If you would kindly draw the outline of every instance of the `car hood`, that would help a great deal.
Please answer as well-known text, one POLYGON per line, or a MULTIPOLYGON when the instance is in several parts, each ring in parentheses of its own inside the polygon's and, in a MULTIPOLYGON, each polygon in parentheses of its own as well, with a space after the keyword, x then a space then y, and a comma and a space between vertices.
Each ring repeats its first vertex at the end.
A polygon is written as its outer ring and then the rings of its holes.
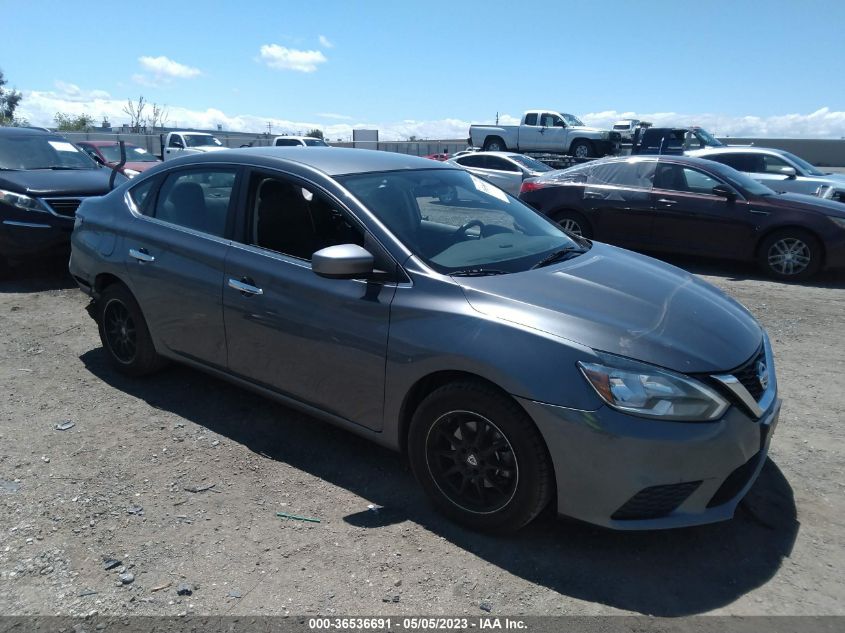
POLYGON ((764 198, 769 205, 779 208, 790 209, 798 209, 804 211, 814 212, 836 217, 845 218, 845 204, 832 200, 820 198, 816 196, 796 193, 783 193, 772 196, 767 196, 764 198))
POLYGON ((482 314, 521 324, 595 349, 620 355, 686 373, 723 372, 737 367, 749 359, 762 343, 762 329, 751 314, 740 304, 713 286, 680 269, 651 258, 595 242, 590 252, 563 263, 520 273, 483 277, 455 277, 470 305, 482 314))
MULTIPOLYGON (((104 168, 68 170, 29 170, 0 172, 0 188, 7 189, 33 196, 52 196, 69 195, 84 196, 103 195, 109 191, 109 178, 112 170, 104 168)), ((123 181, 124 177, 120 176, 117 184, 123 181)))
POLYGON ((831 184, 840 187, 845 187, 845 174, 839 173, 826 173, 822 176, 808 176, 810 178, 827 181, 831 184))
POLYGON ((588 126, 570 126, 570 129, 575 130, 582 132, 597 133, 608 132, 606 130, 599 128, 588 126))

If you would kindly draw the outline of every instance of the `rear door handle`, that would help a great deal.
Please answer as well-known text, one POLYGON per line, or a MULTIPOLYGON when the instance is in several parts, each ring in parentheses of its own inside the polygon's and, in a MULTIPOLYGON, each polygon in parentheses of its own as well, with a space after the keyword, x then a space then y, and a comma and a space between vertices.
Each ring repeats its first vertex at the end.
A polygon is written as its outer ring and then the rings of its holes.
POLYGON ((143 248, 139 249, 129 249, 129 256, 135 259, 140 262, 151 263, 155 261, 155 257, 149 254, 146 249, 143 248))
POLYGON ((258 296, 263 295, 263 289, 255 286, 253 281, 249 278, 245 277, 240 280, 229 278, 228 283, 229 287, 239 291, 246 296, 258 296))
POLYGON ((668 205, 673 205, 677 203, 677 202, 678 201, 669 199, 663 198, 657 200, 658 203, 668 205))

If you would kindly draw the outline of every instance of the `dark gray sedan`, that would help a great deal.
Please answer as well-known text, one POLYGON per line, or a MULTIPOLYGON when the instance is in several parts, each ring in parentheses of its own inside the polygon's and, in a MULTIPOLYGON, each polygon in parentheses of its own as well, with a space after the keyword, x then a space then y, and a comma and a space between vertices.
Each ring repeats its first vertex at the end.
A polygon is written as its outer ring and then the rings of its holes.
POLYGON ((77 214, 70 271, 92 301, 104 348, 117 370, 134 376, 153 372, 167 359, 188 364, 297 407, 389 447, 406 452, 417 479, 440 510, 469 527, 495 531, 518 530, 553 501, 559 513, 618 529, 668 528, 728 519, 761 470, 780 408, 771 349, 763 329, 741 305, 686 272, 644 256, 569 235, 523 203, 469 172, 428 160, 391 153, 349 149, 254 148, 187 157, 154 168, 102 198, 87 200, 77 214))

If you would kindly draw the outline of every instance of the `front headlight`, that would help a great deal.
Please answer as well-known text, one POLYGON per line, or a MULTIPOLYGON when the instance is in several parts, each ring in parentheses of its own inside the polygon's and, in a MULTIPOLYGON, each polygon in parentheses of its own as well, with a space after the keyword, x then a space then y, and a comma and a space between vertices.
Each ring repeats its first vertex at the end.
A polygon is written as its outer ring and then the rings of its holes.
POLYGON ((601 139, 606 140, 609 138, 610 132, 604 131, 602 132, 601 133, 601 139))
POLYGON ((696 422, 719 419, 730 404, 716 392, 699 381, 671 371, 610 354, 597 352, 602 363, 577 362, 579 367, 585 377, 603 400, 613 408, 633 415, 657 419, 696 422))
POLYGON ((124 169, 123 171, 124 175, 131 179, 140 174, 141 172, 136 170, 130 169, 124 169))
POLYGON ((0 189, 0 201, 16 208, 27 211, 48 212, 49 214, 49 209, 39 200, 26 195, 0 189))

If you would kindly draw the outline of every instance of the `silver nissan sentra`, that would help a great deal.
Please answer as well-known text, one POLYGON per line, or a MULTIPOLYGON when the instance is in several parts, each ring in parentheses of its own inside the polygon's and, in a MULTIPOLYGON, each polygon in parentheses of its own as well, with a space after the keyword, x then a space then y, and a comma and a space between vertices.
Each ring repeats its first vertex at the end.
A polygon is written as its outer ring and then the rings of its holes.
POLYGON ((433 161, 386 152, 331 148, 250 148, 182 158, 157 166, 101 198, 86 200, 78 211, 72 239, 71 273, 88 295, 106 354, 117 370, 135 376, 151 373, 168 360, 193 366, 294 406, 406 454, 418 480, 435 505, 449 517, 472 528, 503 532, 521 528, 553 501, 558 513, 616 529, 658 529, 701 524, 730 518, 762 468, 780 409, 771 347, 764 331, 746 309, 716 288, 675 267, 635 253, 569 235, 517 199, 468 172, 433 161))

